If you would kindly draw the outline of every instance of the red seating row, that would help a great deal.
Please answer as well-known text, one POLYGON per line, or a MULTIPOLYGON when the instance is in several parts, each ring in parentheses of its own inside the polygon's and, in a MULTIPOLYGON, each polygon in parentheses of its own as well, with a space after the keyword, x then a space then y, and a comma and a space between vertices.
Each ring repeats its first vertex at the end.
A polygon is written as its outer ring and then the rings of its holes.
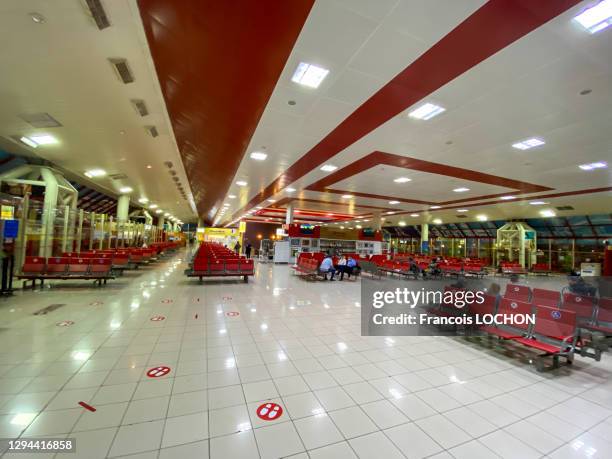
POLYGON ((197 277, 202 281, 204 277, 231 276, 242 276, 245 282, 248 282, 248 276, 254 275, 254 264, 253 260, 237 256, 235 253, 219 244, 203 242, 192 261, 191 268, 186 270, 185 273, 188 277, 197 277))
POLYGON ((528 271, 519 264, 520 263, 514 262, 501 262, 500 265, 501 270, 502 274, 527 274, 528 271))
POLYGON ((35 287, 36 280, 41 280, 41 284, 47 279, 93 279, 100 283, 106 283, 106 279, 113 279, 111 260, 106 258, 61 257, 54 257, 46 259, 42 257, 37 257, 27 256, 20 275, 19 273, 16 278, 32 281, 32 286, 35 287))

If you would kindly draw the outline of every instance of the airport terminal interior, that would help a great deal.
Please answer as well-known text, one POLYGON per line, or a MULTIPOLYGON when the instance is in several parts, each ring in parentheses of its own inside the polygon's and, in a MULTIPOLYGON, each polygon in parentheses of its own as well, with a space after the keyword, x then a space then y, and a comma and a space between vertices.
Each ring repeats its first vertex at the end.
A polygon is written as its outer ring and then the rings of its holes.
POLYGON ((0 456, 8 458, 255 459, 431 458, 448 459, 611 458, 612 447, 612 0, 1 0, 0 5, 0 456))

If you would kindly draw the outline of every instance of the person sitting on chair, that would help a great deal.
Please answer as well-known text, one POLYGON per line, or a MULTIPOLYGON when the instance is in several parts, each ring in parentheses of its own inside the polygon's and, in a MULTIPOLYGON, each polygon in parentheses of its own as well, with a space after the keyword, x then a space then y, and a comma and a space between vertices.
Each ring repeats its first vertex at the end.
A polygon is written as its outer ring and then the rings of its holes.
POLYGON ((347 269, 347 260, 345 256, 344 255, 340 255, 340 257, 337 262, 335 266, 336 271, 340 273, 340 280, 343 280, 344 275, 347 269))
POLYGON ((335 281, 334 276, 336 271, 334 268, 333 261, 330 255, 326 254, 325 258, 323 259, 319 268, 319 270, 323 275, 325 280, 327 280, 327 273, 330 273, 330 281, 335 281))
MULTIPOLYGON (((346 263, 346 267, 345 270, 349 279, 350 279, 351 275, 359 268, 355 259, 351 257, 349 257, 346 263)), ((342 281, 342 277, 341 275, 341 279, 342 281)))

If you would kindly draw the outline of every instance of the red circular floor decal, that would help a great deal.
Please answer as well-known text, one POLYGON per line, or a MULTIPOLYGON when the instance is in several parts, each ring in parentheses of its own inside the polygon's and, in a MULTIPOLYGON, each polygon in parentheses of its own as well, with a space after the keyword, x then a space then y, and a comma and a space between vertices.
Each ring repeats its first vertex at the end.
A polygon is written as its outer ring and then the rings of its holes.
POLYGON ((156 315, 152 317, 151 316, 150 321, 161 321, 165 320, 165 316, 161 315, 156 315))
POLYGON ((92 306, 96 306, 104 304, 102 301, 95 301, 89 304, 92 306))
POLYGON ((65 321, 61 321, 56 324, 57 326, 62 327, 73 325, 76 322, 68 320, 63 320, 65 321))
POLYGON ((237 311, 228 311, 230 312, 226 312, 226 316, 231 317, 235 317, 239 315, 240 313, 237 311))
POLYGON ((173 300, 171 299, 165 299, 160 301, 162 302, 160 303, 168 304, 173 302, 173 300))
POLYGON ((158 366, 160 367, 155 367, 148 370, 147 372, 147 376, 153 378, 161 377, 167 375, 171 370, 169 367, 165 366, 158 366))
POLYGON ((275 403, 267 403, 260 405, 257 409, 256 413, 259 418, 266 421, 269 421, 277 419, 282 415, 283 411, 282 407, 275 403))

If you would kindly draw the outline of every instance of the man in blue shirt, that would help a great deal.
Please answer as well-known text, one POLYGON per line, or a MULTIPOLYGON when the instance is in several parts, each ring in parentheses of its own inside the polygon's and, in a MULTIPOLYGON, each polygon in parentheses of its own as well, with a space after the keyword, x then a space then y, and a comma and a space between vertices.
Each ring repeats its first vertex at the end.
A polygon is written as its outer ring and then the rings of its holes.
POLYGON ((333 265, 333 261, 330 255, 326 254, 325 258, 323 259, 319 268, 319 271, 324 274, 324 279, 327 280, 327 273, 331 273, 330 281, 335 281, 334 276, 336 271, 333 265))

